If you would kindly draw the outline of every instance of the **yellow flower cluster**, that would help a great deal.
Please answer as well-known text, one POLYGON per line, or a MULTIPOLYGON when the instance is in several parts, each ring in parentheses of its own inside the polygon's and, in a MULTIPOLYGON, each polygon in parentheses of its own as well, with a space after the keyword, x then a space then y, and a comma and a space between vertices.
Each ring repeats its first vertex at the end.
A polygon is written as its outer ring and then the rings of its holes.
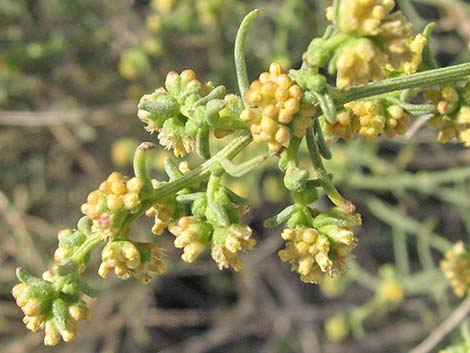
POLYGON ((173 150, 175 156, 180 157, 195 150, 195 143, 193 137, 188 134, 185 130, 185 125, 188 119, 181 114, 181 108, 191 108, 196 101, 210 92, 214 87, 212 82, 207 82, 203 84, 196 78, 196 73, 192 70, 188 69, 179 73, 172 71, 167 74, 165 84, 166 89, 163 87, 158 88, 154 93, 144 95, 141 99, 139 104, 143 104, 160 99, 164 99, 163 105, 167 104, 171 102, 173 111, 168 111, 169 116, 159 116, 144 109, 138 109, 138 119, 147 124, 146 129, 151 133, 158 132, 159 143, 167 150, 173 150))
POLYGON ((352 231, 346 228, 337 228, 329 232, 332 237, 322 234, 313 228, 303 227, 298 227, 294 229, 285 228, 281 235, 282 238, 287 241, 286 247, 278 252, 281 261, 290 263, 292 271, 298 272, 302 281, 308 283, 320 283, 326 273, 331 277, 339 273, 345 272, 345 262, 350 255, 351 250, 356 246, 357 240, 352 231))
MULTIPOLYGON (((387 16, 388 16, 395 6, 394 0, 351 0, 347 1, 341 1, 339 11, 339 22, 338 24, 341 30, 348 33, 354 33, 365 36, 376 36, 382 32, 382 23, 387 16)), ((331 7, 327 9, 327 16, 328 20, 333 21, 333 8, 331 7)))
POLYGON ((445 276, 450 282, 455 293, 458 297, 462 297, 466 294, 470 294, 470 251, 466 248, 462 242, 457 242, 451 249, 446 252, 445 257, 440 263, 440 266, 445 276))
POLYGON ((98 234, 104 239, 115 236, 119 230, 120 225, 119 222, 124 214, 137 210, 141 204, 139 193, 143 186, 143 182, 140 178, 136 177, 127 180, 127 179, 117 172, 113 172, 105 181, 100 184, 99 189, 92 192, 88 195, 87 200, 81 207, 82 213, 88 216, 93 222, 92 231, 98 234))
POLYGON ((68 307, 68 313, 67 328, 65 329, 60 328, 56 323, 55 320, 48 320, 45 324, 44 331, 45 329, 44 345, 54 346, 60 342, 60 336, 65 342, 69 342, 78 336, 79 332, 79 326, 78 326, 81 321, 90 319, 91 315, 91 312, 83 300, 78 303, 68 307))
POLYGON ((367 39, 359 39, 340 49, 341 50, 336 62, 337 75, 336 84, 339 89, 347 89, 355 85, 365 84, 370 81, 380 80, 384 78, 383 70, 382 69, 387 63, 387 59, 384 53, 370 41, 367 39))
POLYGON ((405 39, 396 39, 388 42, 384 49, 391 61, 385 66, 386 70, 393 72, 394 71, 403 72, 407 74, 411 74, 416 72, 420 63, 422 62, 422 54, 427 41, 426 37, 422 34, 418 34, 414 37, 409 37, 405 39))
POLYGON ((150 217, 154 217, 154 224, 151 229, 152 233, 157 235, 161 235, 168 226, 170 219, 173 214, 175 210, 175 206, 173 202, 169 202, 165 199, 159 201, 151 207, 146 211, 146 215, 150 217))
POLYGON ((303 91, 287 74, 283 73, 280 65, 276 63, 272 63, 268 72, 261 73, 258 80, 253 81, 244 96, 244 101, 252 107, 244 110, 241 114, 241 119, 249 124, 253 139, 257 143, 267 143, 270 150, 278 153, 282 146, 288 143, 292 134, 298 137, 304 136, 314 114, 314 106, 302 103, 303 91))
POLYGON ((40 302, 38 299, 31 296, 31 292, 28 286, 24 283, 19 283, 12 288, 12 294, 15 299, 17 304, 21 309, 25 315, 23 321, 28 329, 34 332, 36 332, 44 328, 45 319, 45 315, 41 314, 40 302))
POLYGON ((243 263, 240 257, 240 253, 243 251, 249 251, 253 249, 256 244, 256 240, 251 238, 252 234, 252 230, 249 226, 242 224, 233 224, 228 227, 216 229, 214 233, 211 248, 211 255, 213 259, 217 264, 220 270, 231 267, 235 271, 240 271, 243 267, 243 263), (219 243, 218 239, 223 239, 223 241, 219 243))
POLYGON ((108 243, 102 252, 102 262, 99 268, 98 273, 101 277, 106 278, 111 271, 113 270, 118 277, 122 279, 129 279, 132 275, 132 270, 136 269, 140 264, 140 254, 134 244, 128 241, 117 241, 108 243))
MULTIPOLYGON (((391 72, 396 71, 408 74, 415 73, 422 59, 422 52, 426 43, 426 37, 421 34, 411 37, 411 24, 400 11, 392 12, 395 5, 394 0, 350 0, 340 2, 338 24, 341 32, 361 38, 348 40, 341 48, 336 62, 337 73, 337 87, 341 89, 347 89, 353 86, 384 78, 386 74, 384 69, 391 72)), ((328 8, 326 17, 333 22, 333 8, 328 8)))
POLYGON ((391 105, 387 106, 385 102, 371 101, 353 101, 344 105, 346 109, 337 114, 337 121, 333 124, 326 122, 326 132, 340 137, 346 140, 350 140, 357 134, 363 136, 369 140, 375 140, 379 135, 383 133, 388 137, 393 137, 397 134, 404 134, 407 130, 410 118, 399 105, 391 105))
POLYGON ((90 311, 86 303, 81 299, 76 303, 67 306, 65 325, 56 325, 54 318, 50 318, 45 308, 50 306, 42 304, 39 299, 40 295, 38 293, 39 289, 34 288, 24 283, 19 283, 13 287, 12 294, 16 301, 17 305, 21 308, 25 315, 23 321, 28 329, 34 332, 44 329, 45 331, 44 344, 51 346, 58 344, 61 337, 66 342, 70 342, 78 335, 79 329, 78 324, 84 320, 89 319, 90 315, 90 311))
POLYGON ((113 269, 118 277, 125 280, 133 276, 137 279, 144 282, 148 282, 151 279, 150 272, 155 272, 160 274, 166 271, 166 265, 161 260, 164 254, 164 250, 156 244, 150 243, 139 244, 128 241, 114 241, 107 244, 102 253, 102 261, 98 272, 101 277, 106 278, 113 269), (142 247, 150 253, 147 259, 143 259, 138 247, 142 247))
POLYGON ((180 218, 177 222, 170 223, 169 230, 176 238, 174 242, 175 247, 182 248, 184 252, 181 257, 186 263, 191 263, 204 251, 210 235, 211 227, 203 223, 196 217, 185 216, 180 218))
POLYGON ((142 282, 147 283, 151 278, 151 272, 161 274, 165 272, 167 268, 165 263, 162 260, 165 254, 165 250, 157 244, 153 243, 139 243, 140 252, 147 255, 141 256, 141 263, 139 267, 135 269, 134 273, 134 277, 138 280, 142 282))
POLYGON ((429 126, 439 130, 438 141, 442 143, 447 143, 452 141, 462 143, 467 147, 470 147, 470 84, 468 84, 461 88, 461 93, 454 87, 447 85, 440 86, 439 88, 428 89, 425 93, 426 98, 430 99, 435 106, 438 114, 429 121, 429 126), (459 106, 462 98, 465 105, 459 106))
POLYGON ((349 103, 347 107, 351 109, 353 113, 357 118, 359 122, 359 128, 357 133, 362 136, 369 140, 375 140, 377 137, 383 130, 385 126, 385 117, 380 110, 380 107, 372 102, 362 102, 358 101, 349 103))
POLYGON ((377 300, 382 303, 389 304, 398 304, 402 301, 405 296, 405 292, 402 284, 399 279, 395 270, 394 266, 389 264, 385 264, 379 268, 379 274, 381 278, 381 282, 377 291, 376 296, 377 300))
POLYGON ((349 326, 346 315, 341 314, 337 314, 328 318, 325 322, 324 326, 325 334, 328 340, 334 342, 339 342, 343 340, 348 336, 349 332, 349 326))
POLYGON ((159 143, 167 150, 173 150, 175 157, 183 157, 185 154, 190 153, 195 150, 195 144, 193 139, 189 136, 183 136, 179 137, 174 134, 162 129, 158 135, 159 143))

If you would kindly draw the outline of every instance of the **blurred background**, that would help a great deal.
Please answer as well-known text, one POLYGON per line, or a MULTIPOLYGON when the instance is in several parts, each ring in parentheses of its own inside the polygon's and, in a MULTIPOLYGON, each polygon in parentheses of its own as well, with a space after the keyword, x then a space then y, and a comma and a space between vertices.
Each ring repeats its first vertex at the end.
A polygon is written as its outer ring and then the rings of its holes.
MULTIPOLYGON (((133 281, 98 278, 99 251, 94 252, 87 278, 100 292, 100 297, 90 300, 94 317, 82 325, 81 335, 75 342, 51 348, 42 346, 43 334, 27 331, 9 291, 16 282, 14 269, 20 264, 39 276, 50 263, 57 239, 57 231, 75 225, 86 197, 113 169, 131 175, 130 160, 138 141, 154 141, 136 117, 136 105, 140 96, 161 86, 167 71, 193 68, 202 80, 211 80, 237 92, 232 53, 235 34, 242 17, 254 7, 262 10, 249 35, 247 55, 249 73, 252 79, 276 60, 286 67, 299 67, 301 55, 312 38, 321 34, 326 24, 324 14, 328 0, 237 1, 233 0, 0 0, 0 345, 2 352, 166 352, 266 352, 325 352, 408 352, 432 332, 459 305, 438 267, 443 251, 455 240, 470 241, 470 149, 454 145, 441 145, 436 142, 436 132, 416 125, 408 135, 392 140, 384 138, 372 143, 357 139, 347 144, 339 143, 333 149, 333 160, 327 165, 342 193, 356 204, 365 224, 357 231, 360 242, 346 276, 325 282, 320 286, 304 284, 276 257, 281 246, 280 229, 262 229, 261 221, 289 204, 287 195, 279 191, 281 181, 274 165, 239 182, 228 180, 235 191, 253 198, 254 208, 246 220, 255 230, 259 245, 246 258, 246 268, 241 273, 219 272, 208 255, 190 266, 181 262, 179 250, 172 248, 170 235, 161 239, 168 248, 169 271, 146 285, 133 281)), ((442 66, 469 61, 470 3, 458 0, 415 0, 399 2, 418 33, 429 20, 437 23, 432 48, 442 66)), ((461 340, 470 331, 466 320, 429 352, 461 340)), ((132 228, 137 237, 150 239, 150 222, 147 218, 132 228)), ((165 152, 154 152, 151 163, 158 178, 165 152)))

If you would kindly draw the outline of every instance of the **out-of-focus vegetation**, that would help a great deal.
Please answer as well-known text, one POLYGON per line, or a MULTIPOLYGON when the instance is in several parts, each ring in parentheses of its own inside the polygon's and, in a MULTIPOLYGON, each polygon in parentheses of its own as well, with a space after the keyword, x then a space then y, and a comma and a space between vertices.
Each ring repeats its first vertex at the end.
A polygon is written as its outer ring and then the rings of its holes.
MULTIPOLYGON (((457 240, 470 241, 470 151, 460 146, 436 144, 434 131, 420 129, 425 119, 417 119, 407 134, 392 141, 385 138, 373 143, 360 140, 337 145, 329 168, 342 192, 356 203, 365 223, 359 232, 360 244, 354 251, 356 258, 346 275, 318 286, 303 284, 278 261, 276 253, 283 244, 278 231, 261 228, 262 220, 289 202, 279 188, 276 168, 267 169, 231 186, 243 195, 257 196, 259 202, 248 221, 255 230, 259 245, 247 258, 245 270, 239 273, 218 272, 207 257, 190 266, 174 261, 168 271, 145 286, 134 281, 102 280, 90 275, 90 283, 102 292, 92 304, 94 319, 84 324, 80 337, 74 343, 54 348, 58 352, 245 352, 407 352, 432 333, 438 335, 436 328, 459 304, 438 266, 442 251, 457 240)), ((19 263, 37 275, 46 266, 57 241, 55 233, 80 218, 79 207, 89 190, 113 168, 130 171, 131 156, 138 141, 149 140, 136 116, 136 102, 141 95, 160 86, 166 72, 191 67, 204 79, 226 84, 234 92, 236 84, 232 55, 233 41, 241 18, 254 7, 262 11, 248 42, 249 73, 253 78, 273 61, 295 68, 311 38, 321 34, 326 22, 323 12, 329 1, 266 1, 178 0, 130 1, 53 0, 25 1, 2 0, 0 4, 0 258, 0 344, 3 352, 46 352, 41 335, 27 332, 21 321, 22 314, 12 300, 10 290, 15 282, 14 269, 19 263)), ((433 48, 442 64, 469 61, 470 5, 462 1, 414 0, 397 2, 419 30, 425 22, 437 21, 433 48)), ((460 320, 438 347, 468 339, 468 320, 460 320)), ((161 171, 163 152, 152 157, 156 175, 161 171)), ((148 237, 148 223, 136 225, 134 232, 148 237)), ((469 313, 468 300, 458 310, 469 313)), ((167 256, 176 260, 178 253, 172 249, 167 256)), ((96 273, 99 262, 95 258, 91 270, 96 273)))

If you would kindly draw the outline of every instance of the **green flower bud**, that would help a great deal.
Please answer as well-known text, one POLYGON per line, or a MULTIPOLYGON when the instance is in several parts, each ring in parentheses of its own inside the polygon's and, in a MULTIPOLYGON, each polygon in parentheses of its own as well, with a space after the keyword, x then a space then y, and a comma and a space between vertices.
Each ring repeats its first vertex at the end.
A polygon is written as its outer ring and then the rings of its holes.
POLYGON ((307 218, 305 212, 302 211, 304 210, 300 210, 293 213, 292 214, 287 221, 287 224, 289 228, 293 229, 297 227, 298 226, 302 226, 306 224, 307 222, 307 218))
POLYGON ((320 38, 316 38, 312 40, 303 56, 303 60, 305 60, 309 65, 317 67, 321 67, 325 66, 334 53, 328 46, 326 40, 320 38))
POLYGON ((297 203, 303 206, 308 205, 318 200, 318 192, 316 188, 306 188, 301 192, 294 192, 293 196, 296 203, 297 203))
POLYGON ((207 198, 205 197, 199 199, 194 201, 192 205, 191 212, 193 215, 201 218, 204 217, 205 214, 207 209, 207 198))
POLYGON ((180 107, 176 99, 166 92, 161 92, 157 91, 152 94, 143 96, 141 100, 138 105, 138 108, 158 115, 158 117, 171 118, 178 114, 180 107))
POLYGON ((291 163, 287 168, 286 173, 284 177, 284 183, 287 189, 296 192, 302 192, 304 189, 309 177, 308 171, 301 169, 291 163))
POLYGON ((318 74, 314 75, 312 75, 308 77, 306 81, 306 85, 308 90, 318 92, 322 92, 325 90, 327 83, 327 79, 324 75, 318 74))
POLYGON ((204 115, 205 118, 211 127, 216 128, 225 128, 224 126, 224 122, 221 118, 219 112, 225 107, 225 103, 223 100, 219 99, 215 99, 208 102, 205 108, 204 115))

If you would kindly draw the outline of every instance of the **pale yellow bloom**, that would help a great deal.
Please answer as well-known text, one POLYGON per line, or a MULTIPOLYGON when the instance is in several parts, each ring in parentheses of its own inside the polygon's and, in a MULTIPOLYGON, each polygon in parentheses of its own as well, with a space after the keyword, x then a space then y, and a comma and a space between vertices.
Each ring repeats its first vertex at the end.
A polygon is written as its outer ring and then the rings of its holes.
POLYGON ((302 137, 306 135, 306 130, 311 123, 314 112, 313 106, 301 103, 303 96, 303 90, 297 85, 292 80, 288 75, 282 72, 281 66, 277 63, 272 63, 268 72, 261 73, 258 80, 252 82, 249 89, 244 95, 244 99, 251 107, 243 111, 240 118, 247 123, 252 134, 254 142, 259 143, 266 143, 271 151, 278 152, 282 146, 287 144, 292 134, 298 137, 302 137))
POLYGON ((209 235, 209 229, 196 217, 185 216, 180 218, 177 222, 170 223, 169 227, 169 231, 176 237, 174 243, 175 247, 183 249, 182 260, 188 263, 192 263, 205 249, 209 235))
POLYGON ((143 186, 143 182, 140 178, 136 177, 129 179, 125 178, 119 172, 113 172, 105 181, 100 184, 99 189, 92 192, 88 195, 87 200, 81 207, 81 211, 93 221, 92 231, 100 236, 104 239, 115 236, 119 230, 120 225, 115 223, 115 216, 120 213, 125 212, 132 212, 139 208, 141 204, 139 193, 143 186))
POLYGON ((437 140, 442 143, 454 142, 461 143, 466 147, 470 147, 470 106, 466 105, 469 101, 467 95, 468 95, 469 83, 462 87, 453 87, 449 85, 443 85, 438 88, 433 88, 426 90, 425 95, 436 107, 437 113, 434 118, 430 120, 428 125, 432 128, 440 130, 437 140))
POLYGON ((470 292, 470 253, 461 241, 455 244, 452 248, 445 253, 444 259, 440 262, 440 266, 445 276, 450 282, 455 294, 459 297, 462 297, 470 292))
MULTIPOLYGON (((281 235, 282 238, 287 241, 286 247, 278 252, 281 261, 290 263, 292 271, 298 272, 302 281, 309 283, 320 283, 326 273, 331 277, 345 270, 345 261, 350 255, 350 251, 357 245, 357 240, 349 229, 343 229, 339 228, 335 234, 335 239, 330 238, 313 228, 303 227, 299 227, 294 229, 289 228, 285 228, 281 235)), ((333 235, 331 231, 329 233, 333 235)))
POLYGON ((253 249, 256 244, 256 240, 251 238, 252 234, 251 228, 246 225, 240 224, 233 224, 228 227, 223 229, 224 236, 223 237, 223 242, 213 241, 211 245, 211 256, 217 264, 220 270, 230 267, 235 271, 240 271, 243 267, 243 263, 240 257, 240 253, 243 251, 249 251, 253 249))

